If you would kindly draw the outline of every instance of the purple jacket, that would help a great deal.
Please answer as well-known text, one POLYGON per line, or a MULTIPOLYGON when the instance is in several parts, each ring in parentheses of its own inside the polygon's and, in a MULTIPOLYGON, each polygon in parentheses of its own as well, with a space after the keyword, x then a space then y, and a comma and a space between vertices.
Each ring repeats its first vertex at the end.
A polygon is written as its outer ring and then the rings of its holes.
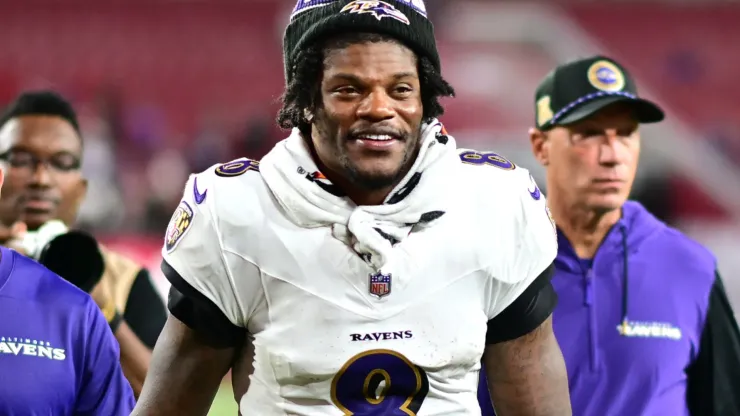
POLYGON ((119 361, 119 347, 102 313, 90 296, 36 262, 2 246, 0 250, 0 414, 10 416, 16 415, 33 416, 49 415, 62 416, 129 416, 135 403, 131 387, 123 375, 119 361))
MULTIPOLYGON (((627 202, 623 208, 623 218, 610 230, 592 260, 579 259, 567 239, 559 232, 559 248, 553 285, 559 296, 559 302, 553 315, 554 330, 566 362, 573 414, 578 416, 667 415, 701 415, 740 414, 740 335, 716 269, 716 259, 707 249, 657 219, 636 202, 627 202)), ((482 382, 479 395, 484 415, 492 414, 487 393, 482 382)))

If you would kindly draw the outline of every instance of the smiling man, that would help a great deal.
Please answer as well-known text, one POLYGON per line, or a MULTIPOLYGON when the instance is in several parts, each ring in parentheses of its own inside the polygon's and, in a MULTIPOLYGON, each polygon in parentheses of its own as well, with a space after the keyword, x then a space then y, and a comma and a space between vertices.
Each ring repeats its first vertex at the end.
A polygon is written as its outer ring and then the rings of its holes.
POLYGON ((438 98, 454 94, 442 76, 433 31, 422 1, 298 1, 285 34, 284 51, 287 85, 278 122, 293 132, 260 162, 242 158, 192 176, 165 236, 163 271, 172 284, 169 306, 172 314, 156 347, 152 367, 134 415, 205 415, 223 375, 238 360, 251 354, 243 342, 253 336, 254 372, 246 391, 249 366, 236 365, 233 375, 242 414, 262 415, 477 415, 480 411, 475 397, 481 358, 488 364, 490 387, 501 415, 570 415, 564 360, 553 335, 550 315, 557 299, 549 280, 557 245, 544 198, 527 191, 533 186, 529 173, 494 153, 459 149, 436 118, 443 113, 438 98))

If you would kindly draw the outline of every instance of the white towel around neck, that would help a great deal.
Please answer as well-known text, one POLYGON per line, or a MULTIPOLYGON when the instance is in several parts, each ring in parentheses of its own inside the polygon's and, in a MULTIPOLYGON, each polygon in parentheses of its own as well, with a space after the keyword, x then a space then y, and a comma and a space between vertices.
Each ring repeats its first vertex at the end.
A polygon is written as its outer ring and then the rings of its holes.
POLYGON ((372 206, 357 206, 349 198, 335 195, 319 186, 310 175, 318 170, 304 139, 298 130, 294 129, 288 138, 278 143, 260 162, 260 171, 269 188, 294 223, 302 227, 311 228, 326 226, 331 227, 333 236, 349 245, 372 267, 381 273, 392 273, 393 246, 405 238, 414 226, 429 226, 446 211, 449 200, 448 192, 453 186, 454 170, 461 165, 454 138, 443 133, 443 126, 435 120, 422 127, 420 151, 410 171, 390 194, 382 205, 372 206), (407 185, 414 187, 410 192, 406 189, 407 185))

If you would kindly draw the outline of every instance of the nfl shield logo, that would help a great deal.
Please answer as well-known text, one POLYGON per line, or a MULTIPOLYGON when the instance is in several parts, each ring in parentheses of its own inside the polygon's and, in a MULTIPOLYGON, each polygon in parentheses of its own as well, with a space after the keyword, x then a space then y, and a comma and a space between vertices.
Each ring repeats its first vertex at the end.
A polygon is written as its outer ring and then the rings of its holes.
POLYGON ((370 275, 369 288, 369 293, 376 296, 379 298, 389 295, 391 291, 391 282, 392 278, 391 274, 385 274, 378 272, 370 275))

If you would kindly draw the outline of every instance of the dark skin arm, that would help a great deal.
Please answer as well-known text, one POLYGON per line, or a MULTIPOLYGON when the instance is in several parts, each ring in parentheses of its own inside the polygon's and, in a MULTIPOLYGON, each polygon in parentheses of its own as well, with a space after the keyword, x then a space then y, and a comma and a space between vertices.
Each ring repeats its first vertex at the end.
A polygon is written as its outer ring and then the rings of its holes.
POLYGON ((552 329, 552 318, 551 316, 537 328, 525 335, 510 341, 487 345, 483 356, 488 384, 495 410, 498 416, 563 416, 572 415, 569 395, 567 374, 564 359, 552 329))
POLYGON ((167 312, 159 293, 152 283, 149 272, 145 269, 141 269, 137 275, 131 287, 122 321, 115 334, 120 346, 122 368, 138 399, 151 361, 152 350, 167 319, 167 312))
POLYGON ((155 347, 146 381, 132 416, 206 416, 224 376, 230 368, 236 352, 236 348, 213 348, 204 343, 196 333, 176 318, 170 315, 155 347))
POLYGON ((140 396, 149 366, 152 354, 151 350, 145 345, 141 341, 131 329, 124 320, 120 325, 114 334, 120 346, 121 360, 122 368, 125 376, 130 383, 136 397, 140 396))
MULTIPOLYGON (((119 343, 121 355, 121 363, 124 374, 128 380, 134 392, 134 395, 138 398, 141 392, 147 373, 152 354, 151 350, 141 341, 124 320, 119 325, 114 334, 119 343)), ((90 293, 91 296, 102 310, 105 310, 109 303, 112 303, 112 299, 105 291, 102 285, 97 285, 90 293)))

